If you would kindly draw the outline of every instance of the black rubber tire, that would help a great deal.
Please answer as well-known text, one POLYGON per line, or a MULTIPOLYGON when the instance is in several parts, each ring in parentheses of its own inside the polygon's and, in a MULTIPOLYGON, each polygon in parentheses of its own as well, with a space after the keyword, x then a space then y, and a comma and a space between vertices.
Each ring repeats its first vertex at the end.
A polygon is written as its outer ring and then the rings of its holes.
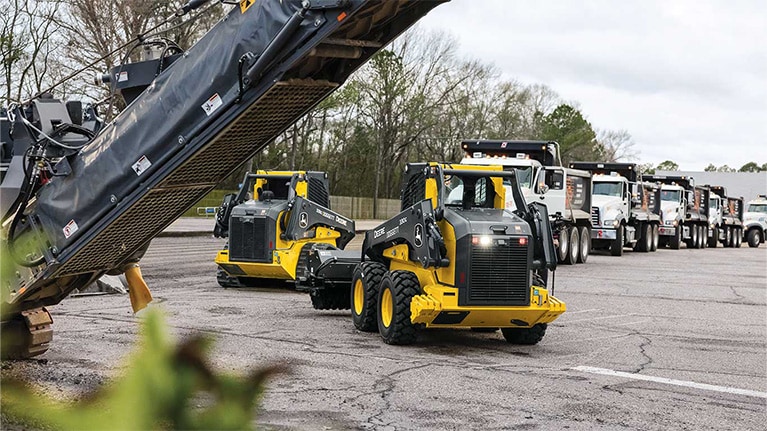
POLYGON ((534 345, 541 341, 545 334, 548 325, 544 323, 542 324, 537 324, 530 328, 501 328, 502 333, 507 342, 511 344, 528 345, 534 345))
POLYGON ((559 237, 558 246, 556 251, 557 255, 557 259, 559 263, 563 263, 567 257, 569 250, 569 229, 563 227, 559 233, 559 237))
POLYGON ((724 247, 728 248, 732 247, 732 239, 733 237, 731 228, 729 226, 725 226, 725 234, 724 247))
POLYGON ((651 248, 652 244, 652 227, 650 224, 646 224, 642 223, 636 231, 642 235, 637 239, 634 250, 640 252, 649 252, 651 248))
POLYGON ((375 332, 377 329, 377 298, 381 280, 387 271, 386 266, 378 262, 369 261, 358 264, 354 271, 350 291, 349 300, 353 322, 355 327, 359 330, 365 332, 375 332), (363 303, 361 309, 357 310, 355 306, 355 286, 358 280, 362 283, 363 295, 363 303))
POLYGON ((238 288, 245 287, 239 280, 237 277, 229 276, 222 268, 217 268, 216 278, 218 283, 221 287, 228 288, 238 288))
POLYGON ((702 230, 703 234, 701 236, 701 241, 700 241, 702 249, 708 248, 708 230, 709 232, 708 226, 702 226, 702 230))
POLYGON ((743 235, 742 228, 736 228, 735 243, 734 247, 736 248, 740 248, 742 243, 743 237, 743 235))
POLYGON ((711 237, 707 237, 707 246, 710 248, 716 248, 718 245, 718 230, 715 226, 711 232, 711 237))
POLYGON ((580 241, 579 230, 577 226, 573 226, 572 228, 568 229, 569 239, 568 241, 569 245, 569 249, 565 258, 564 263, 568 265, 573 265, 577 263, 579 259, 580 253, 580 241))
POLYGON ((703 238, 704 240, 703 234, 704 230, 702 225, 696 225, 695 230, 697 232, 694 246, 697 250, 703 248, 703 238))
POLYGON ((762 234, 758 228, 754 228, 749 230, 747 236, 747 240, 749 247, 754 248, 758 248, 762 241, 762 234))
POLYGON ((652 241, 652 245, 650 251, 653 252, 657 251, 657 250, 659 246, 659 225, 657 224, 653 224, 652 227, 652 232, 653 236, 652 241))
POLYGON ((619 225, 616 230, 616 239, 611 242, 610 247, 610 252, 612 256, 623 256, 624 229, 623 225, 619 225))
POLYGON ((491 333, 495 332, 499 330, 499 328, 495 328, 477 327, 471 327, 471 331, 473 332, 482 333, 491 333))
POLYGON ((691 249, 696 248, 697 243, 698 239, 698 232, 697 225, 691 225, 693 226, 689 226, 690 235, 689 239, 685 241, 688 249, 691 249))
POLYGON ((582 226, 579 233, 580 239, 580 252, 579 256, 578 263, 586 263, 590 254, 591 246, 591 231, 587 226, 582 226))
POLYGON ((398 270, 387 272, 382 279, 378 294, 377 317, 379 333, 385 343, 393 345, 408 345, 415 342, 417 335, 417 327, 412 323, 410 305, 413 297, 421 293, 420 284, 416 275, 409 271, 398 270), (386 301, 383 297, 391 293, 392 305, 391 321, 388 326, 384 323, 383 314, 386 301))
POLYGON ((680 249, 682 240, 681 241, 682 235, 682 227, 681 225, 677 225, 675 229, 675 234, 669 240, 669 247, 676 250, 680 249))

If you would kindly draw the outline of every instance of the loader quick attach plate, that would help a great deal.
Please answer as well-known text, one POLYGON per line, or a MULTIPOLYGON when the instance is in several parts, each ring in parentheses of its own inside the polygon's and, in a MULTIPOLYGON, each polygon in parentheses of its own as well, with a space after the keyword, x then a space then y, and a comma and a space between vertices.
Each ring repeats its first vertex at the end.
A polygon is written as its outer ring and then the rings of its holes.
POLYGON ((150 189, 129 209, 92 241, 83 247, 56 271, 55 277, 98 271, 115 267, 128 258, 133 251, 150 240, 207 193, 223 178, 244 160, 261 150, 275 136, 287 127, 309 107, 315 104, 339 85, 333 82, 304 79, 279 82, 209 142, 175 170, 167 172, 165 178, 157 187, 150 189))

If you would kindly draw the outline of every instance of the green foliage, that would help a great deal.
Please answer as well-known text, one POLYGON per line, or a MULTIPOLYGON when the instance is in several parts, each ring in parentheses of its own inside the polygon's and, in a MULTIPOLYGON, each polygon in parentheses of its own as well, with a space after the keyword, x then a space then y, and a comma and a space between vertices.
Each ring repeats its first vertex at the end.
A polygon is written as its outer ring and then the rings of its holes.
POLYGON ((732 168, 725 164, 717 168, 717 172, 735 172, 737 171, 733 168, 732 168))
POLYGON ((760 167, 757 163, 753 162, 749 162, 745 164, 737 171, 740 172, 758 172, 762 171, 762 167, 760 167))
POLYGON ((603 153, 597 143, 596 134, 591 125, 576 108, 566 104, 560 104, 549 115, 538 114, 539 120, 538 133, 541 139, 556 141, 560 144, 560 151, 563 164, 567 165, 570 161, 583 160, 602 160, 603 153))
POLYGON ((639 171, 643 174, 651 175, 655 174, 655 168, 653 164, 651 163, 645 163, 640 165, 639 171))
POLYGON ((718 168, 714 165, 710 163, 704 170, 706 172, 715 172, 717 169, 718 168))
POLYGON ((662 162, 657 165, 656 170, 671 171, 678 171, 680 166, 676 163, 670 160, 667 160, 662 162))
POLYGON ((226 429, 251 429, 254 418, 254 411, 266 379, 282 369, 274 367, 255 370, 244 377, 215 373, 206 359, 211 342, 203 336, 195 336, 177 345, 170 341, 160 313, 151 309, 146 315, 142 328, 142 338, 136 350, 129 359, 129 367, 124 375, 105 387, 77 402, 56 402, 18 381, 4 381, 1 388, 4 414, 13 420, 23 422, 38 428, 85 430, 121 429, 128 430, 173 429, 195 430, 226 429), (195 404, 204 404, 196 409, 195 404))

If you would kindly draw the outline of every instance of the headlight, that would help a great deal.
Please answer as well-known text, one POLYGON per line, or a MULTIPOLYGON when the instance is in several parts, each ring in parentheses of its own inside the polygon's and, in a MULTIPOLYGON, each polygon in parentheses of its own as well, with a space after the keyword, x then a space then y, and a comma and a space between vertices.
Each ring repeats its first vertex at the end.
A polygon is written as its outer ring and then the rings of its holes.
POLYGON ((473 236, 472 239, 472 244, 475 245, 480 245, 485 247, 488 246, 492 245, 492 239, 490 236, 486 235, 481 235, 483 236, 473 236))
POLYGON ((674 220, 673 222, 673 226, 677 227, 676 226, 680 223, 679 222, 678 220, 674 220))
POLYGON ((711 225, 710 223, 710 228, 713 229, 715 228, 715 224, 713 222, 711 225))
POLYGON ((603 226, 612 226, 615 221, 615 220, 610 219, 608 220, 603 220, 603 226))

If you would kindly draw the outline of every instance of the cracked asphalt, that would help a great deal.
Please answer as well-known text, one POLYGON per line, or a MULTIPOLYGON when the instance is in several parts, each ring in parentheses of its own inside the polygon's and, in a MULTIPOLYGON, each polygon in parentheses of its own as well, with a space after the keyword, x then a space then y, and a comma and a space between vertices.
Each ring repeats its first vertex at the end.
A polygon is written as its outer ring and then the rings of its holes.
MULTIPOLYGON (((690 429, 764 429, 767 416, 767 248, 749 249, 662 250, 650 254, 626 252, 622 258, 592 254, 587 264, 558 268, 555 295, 566 302, 569 310, 549 327, 546 337, 536 346, 509 346, 499 333, 475 333, 468 330, 422 330, 417 345, 404 347, 384 345, 377 335, 355 331, 348 312, 319 312, 312 309, 309 298, 285 285, 253 289, 222 289, 216 284, 213 257, 223 241, 204 237, 155 239, 142 264, 144 275, 177 338, 202 330, 215 336, 214 361, 223 370, 239 370, 275 362, 290 365, 292 373, 274 378, 266 392, 256 424, 265 429, 326 429, 400 430, 413 429, 690 429), (593 367, 659 379, 652 381, 587 372, 575 367, 593 367)), ((127 295, 71 297, 51 309, 54 319, 54 345, 41 359, 3 363, 3 376, 24 376, 55 396, 77 396, 106 382, 125 366, 123 360, 136 338, 139 319, 131 313, 127 295)))

